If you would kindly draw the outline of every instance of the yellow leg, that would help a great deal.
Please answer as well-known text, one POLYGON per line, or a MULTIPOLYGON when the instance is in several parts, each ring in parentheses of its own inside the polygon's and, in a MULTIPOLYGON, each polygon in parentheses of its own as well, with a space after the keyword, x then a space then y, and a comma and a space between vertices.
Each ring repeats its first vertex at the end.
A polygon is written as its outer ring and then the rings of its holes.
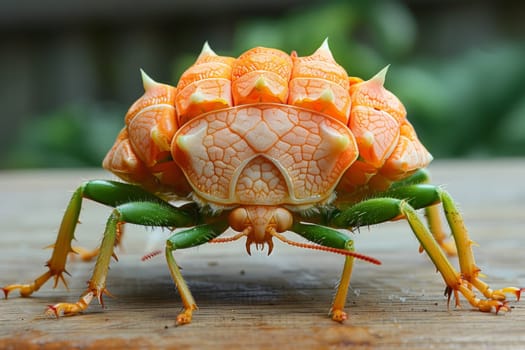
POLYGON ((169 245, 169 241, 165 250, 166 258, 169 270, 174 281, 178 289, 184 307, 184 311, 177 316, 177 324, 181 325, 190 323, 192 319, 193 310, 197 310, 197 306, 195 301, 187 285, 173 256, 172 252, 173 248, 169 245))
POLYGON ((446 217, 453 235, 457 250, 462 278, 469 282, 473 286, 481 292, 486 298, 503 301, 506 299, 505 293, 515 294, 518 299, 522 290, 514 287, 509 287, 498 290, 491 290, 488 285, 479 279, 480 268, 476 265, 472 249, 473 242, 470 238, 466 229, 462 218, 452 199, 447 192, 441 190, 440 194, 446 217))
POLYGON ((88 283, 88 287, 76 303, 59 303, 49 307, 48 313, 52 313, 56 316, 71 316, 79 313, 85 310, 93 299, 97 298, 100 304, 103 305, 102 295, 109 295, 105 287, 107 275, 117 236, 117 228, 120 215, 116 208, 109 218, 106 227, 93 273, 92 277, 88 283))
MULTIPOLYGON (((75 259, 76 256, 81 260, 85 262, 91 261, 98 255, 100 251, 100 247, 91 250, 78 246, 72 247, 73 253, 71 253, 71 258, 75 259)), ((120 246, 124 232, 124 224, 125 223, 121 222, 117 224, 117 235, 115 243, 115 246, 120 246)))
POLYGON ((344 322, 347 318, 347 313, 343 310, 345 305, 353 268, 353 264, 355 257, 345 257, 345 261, 341 277, 333 303, 331 309, 330 313, 333 320, 339 322, 344 322))
POLYGON ((55 280, 54 287, 58 286, 58 281, 62 281, 67 289, 67 284, 63 275, 64 273, 68 274, 65 268, 68 255, 73 252, 71 242, 74 237, 74 232, 79 216, 82 198, 82 193, 79 188, 73 195, 69 203, 61 223, 55 244, 53 246, 53 251, 51 257, 46 264, 49 270, 37 278, 32 283, 26 284, 13 284, 2 288, 6 297, 14 290, 19 290, 21 297, 27 297, 37 291, 53 276, 55 280))
POLYGON ((454 241, 449 239, 443 228, 439 210, 439 204, 436 204, 425 208, 425 213, 430 230, 434 237, 436 241, 448 256, 457 256, 457 250, 454 241))
MULTIPOLYGON (((419 218, 413 208, 404 201, 401 205, 401 210, 404 214, 412 229, 422 246, 444 279, 447 286, 446 293, 450 298, 453 292, 456 297, 458 292, 462 294, 469 302, 474 307, 482 311, 489 312, 494 308, 496 312, 500 310, 509 311, 504 299, 504 291, 510 291, 508 287, 495 293, 487 288, 483 290, 479 288, 477 277, 479 270, 475 265, 474 259, 470 246, 471 244, 459 213, 450 206, 451 200, 446 194, 443 198, 446 214, 457 245, 461 269, 461 274, 452 266, 431 233, 419 218), (484 294, 487 300, 482 300, 476 297, 471 287, 478 289, 484 294)), ((519 292, 518 288, 510 288, 514 292, 519 292)), ((459 302, 456 298, 456 305, 459 306, 459 302)))

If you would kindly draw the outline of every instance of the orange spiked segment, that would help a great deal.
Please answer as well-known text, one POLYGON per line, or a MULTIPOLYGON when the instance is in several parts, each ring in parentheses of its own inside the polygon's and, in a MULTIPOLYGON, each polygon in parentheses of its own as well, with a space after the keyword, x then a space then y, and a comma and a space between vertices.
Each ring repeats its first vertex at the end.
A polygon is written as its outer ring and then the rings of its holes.
POLYGON ((387 68, 385 68, 370 80, 353 85, 349 88, 352 100, 352 109, 349 124, 349 126, 356 138, 358 145, 360 157, 363 161, 376 169, 381 168, 386 160, 394 150, 399 140, 399 121, 398 117, 404 114, 406 114, 403 107, 391 102, 395 97, 383 87, 387 68))
POLYGON ((406 109, 399 99, 392 93, 384 87, 384 85, 389 66, 386 66, 373 77, 366 81, 359 82, 360 79, 355 79, 349 90, 352 102, 352 106, 365 106, 385 112, 395 118, 399 122, 406 120, 406 109))
POLYGON ((182 125, 194 117, 208 111, 229 107, 233 106, 231 94, 231 79, 232 65, 235 59, 231 57, 219 56, 205 43, 202 50, 195 63, 187 70, 182 75, 177 86, 176 105, 179 125, 182 125))
POLYGON ((114 145, 105 157, 103 163, 103 167, 110 170, 119 177, 129 182, 136 183, 141 183, 149 187, 154 185, 156 181, 153 175, 149 171, 144 163, 135 153, 129 139, 127 128, 123 128, 118 135, 114 145))
POLYGON ((417 170, 425 167, 432 161, 432 156, 421 143, 418 138, 412 125, 406 119, 400 128, 400 136, 398 144, 390 156, 386 161, 380 172, 384 176, 391 180, 398 180, 403 179, 417 170))
POLYGON ((289 55, 277 49, 261 47, 256 47, 245 52, 233 63, 232 72, 232 89, 234 104, 237 105, 261 102, 265 102, 286 103, 288 96, 288 83, 292 70, 292 60, 289 55))
POLYGON ((129 109, 125 118, 126 126, 119 134, 113 146, 104 159, 103 167, 125 180, 132 183, 137 183, 154 192, 166 191, 166 187, 179 196, 186 196, 190 190, 188 183, 182 179, 182 173, 180 169, 171 159, 170 149, 172 140, 177 129, 176 112, 174 107, 176 91, 174 87, 156 82, 141 70, 143 85, 146 92, 129 109))
POLYGON ((344 68, 334 60, 326 39, 321 46, 311 55, 306 57, 293 57, 294 64, 292 78, 290 81, 290 95, 288 99, 288 104, 302 107, 321 112, 329 115, 341 121, 346 124, 349 117, 351 102, 348 94, 349 84, 348 76, 344 68))
POLYGON ((125 118, 130 142, 133 147, 134 151, 147 167, 151 167, 164 158, 169 155, 170 142, 177 128, 174 105, 176 89, 171 86, 155 82, 142 70, 142 75, 145 94, 132 105, 125 118))
POLYGON ((368 81, 351 78, 350 93, 352 104, 349 126, 356 138, 359 151, 359 160, 352 164, 344 176, 339 186, 346 192, 351 192, 356 188, 366 185, 370 191, 384 191, 395 181, 405 178, 418 169, 426 167, 433 158, 419 141, 411 125, 406 118, 406 111, 403 105, 396 96, 384 88, 384 84, 388 67, 388 65, 368 81))

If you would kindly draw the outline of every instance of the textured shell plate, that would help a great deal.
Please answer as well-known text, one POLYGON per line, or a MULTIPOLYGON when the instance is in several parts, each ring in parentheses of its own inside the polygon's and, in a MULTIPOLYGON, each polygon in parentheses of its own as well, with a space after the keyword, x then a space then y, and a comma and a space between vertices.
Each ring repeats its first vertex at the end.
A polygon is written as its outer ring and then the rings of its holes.
POLYGON ((172 151, 178 164, 182 169, 198 197, 208 202, 223 206, 243 204, 248 205, 279 205, 284 204, 301 206, 327 202, 332 198, 334 189, 346 169, 354 162, 358 155, 356 141, 350 130, 342 123, 324 114, 294 106, 270 103, 260 103, 234 107, 204 114, 188 122, 178 130, 172 145, 172 151))

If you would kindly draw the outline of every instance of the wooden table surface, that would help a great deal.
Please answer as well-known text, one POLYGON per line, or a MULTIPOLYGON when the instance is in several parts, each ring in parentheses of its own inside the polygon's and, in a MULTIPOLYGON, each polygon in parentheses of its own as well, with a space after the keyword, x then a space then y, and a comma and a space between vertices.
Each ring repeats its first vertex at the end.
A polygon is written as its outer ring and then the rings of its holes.
MULTIPOLYGON (((512 302, 512 312, 498 315, 476 312, 463 300, 463 309, 448 308, 443 294, 444 284, 426 256, 418 253, 418 244, 406 222, 394 222, 363 229, 355 235, 356 250, 382 260, 381 266, 357 262, 347 303, 350 319, 342 325, 332 322, 327 315, 342 264, 341 256, 295 248, 277 242, 272 256, 256 251, 247 256, 242 242, 219 245, 208 245, 176 252, 177 260, 200 308, 194 315, 193 324, 176 328, 174 319, 182 307, 162 255, 144 263, 140 259, 152 242, 152 237, 162 236, 162 232, 129 225, 117 263, 112 262, 107 287, 115 297, 105 299, 106 308, 102 309, 95 301, 83 315, 56 320, 43 315, 47 305, 64 301, 76 301, 90 276, 94 264, 75 261, 69 264, 69 292, 62 286, 54 290, 50 282, 30 298, 19 298, 16 292, 7 300, 0 300, 0 349, 125 348, 222 349, 337 349, 352 348, 375 349, 525 349, 525 303, 512 302)), ((492 287, 525 286, 524 252, 525 248, 525 159, 485 161, 435 161, 431 166, 434 182, 445 186, 457 201, 465 218, 472 237, 480 245, 475 250, 478 264, 487 276, 486 280, 492 287)), ((112 177, 100 171, 47 171, 0 172, 0 285, 30 281, 43 272, 50 252, 42 248, 53 242, 63 212, 73 190, 85 179, 112 177)), ((94 247, 100 240, 109 209, 86 200, 76 238, 79 245, 94 247)))

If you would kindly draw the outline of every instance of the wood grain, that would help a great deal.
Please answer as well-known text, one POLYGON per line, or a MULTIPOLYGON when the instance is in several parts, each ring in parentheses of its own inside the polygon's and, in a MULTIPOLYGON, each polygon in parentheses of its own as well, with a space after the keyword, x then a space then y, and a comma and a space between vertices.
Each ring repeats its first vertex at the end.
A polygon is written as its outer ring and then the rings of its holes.
MULTIPOLYGON (((181 304, 161 255, 143 263, 141 259, 152 237, 163 233, 129 225, 117 263, 112 263, 107 286, 116 297, 106 299, 105 310, 94 302, 83 315, 55 320, 44 316, 46 305, 63 301, 75 301, 89 279, 93 264, 76 261, 69 264, 69 290, 46 285, 31 298, 19 298, 15 293, 7 300, 0 300, 0 348, 54 349, 72 347, 83 349, 113 348, 234 349, 240 348, 331 349, 357 348, 366 349, 521 349, 525 348, 525 305, 512 301, 512 313, 495 315, 473 311, 464 300, 464 309, 447 309, 447 301, 443 296, 444 284, 426 256, 418 253, 418 245, 406 222, 395 222, 362 229, 355 236, 356 250, 382 260, 381 267, 357 262, 348 299, 349 320, 342 325, 332 322, 327 315, 342 264, 342 257, 287 246, 278 242, 271 257, 255 250, 251 257, 246 254, 242 242, 204 246, 176 253, 178 262, 200 308, 194 315, 193 324, 177 328, 174 321, 181 304)), ((444 185, 458 202, 473 238, 481 246, 475 249, 477 260, 492 287, 525 286, 524 254, 525 200, 525 160, 498 160, 494 161, 436 161, 431 167, 435 183, 444 185)), ((53 171, 0 172, 0 285, 29 281, 44 271, 50 251, 41 249, 53 242, 63 212, 73 190, 84 180, 111 177, 100 171, 53 171)), ((99 243, 109 209, 90 202, 85 202, 77 235, 79 245, 93 247, 99 243)))

